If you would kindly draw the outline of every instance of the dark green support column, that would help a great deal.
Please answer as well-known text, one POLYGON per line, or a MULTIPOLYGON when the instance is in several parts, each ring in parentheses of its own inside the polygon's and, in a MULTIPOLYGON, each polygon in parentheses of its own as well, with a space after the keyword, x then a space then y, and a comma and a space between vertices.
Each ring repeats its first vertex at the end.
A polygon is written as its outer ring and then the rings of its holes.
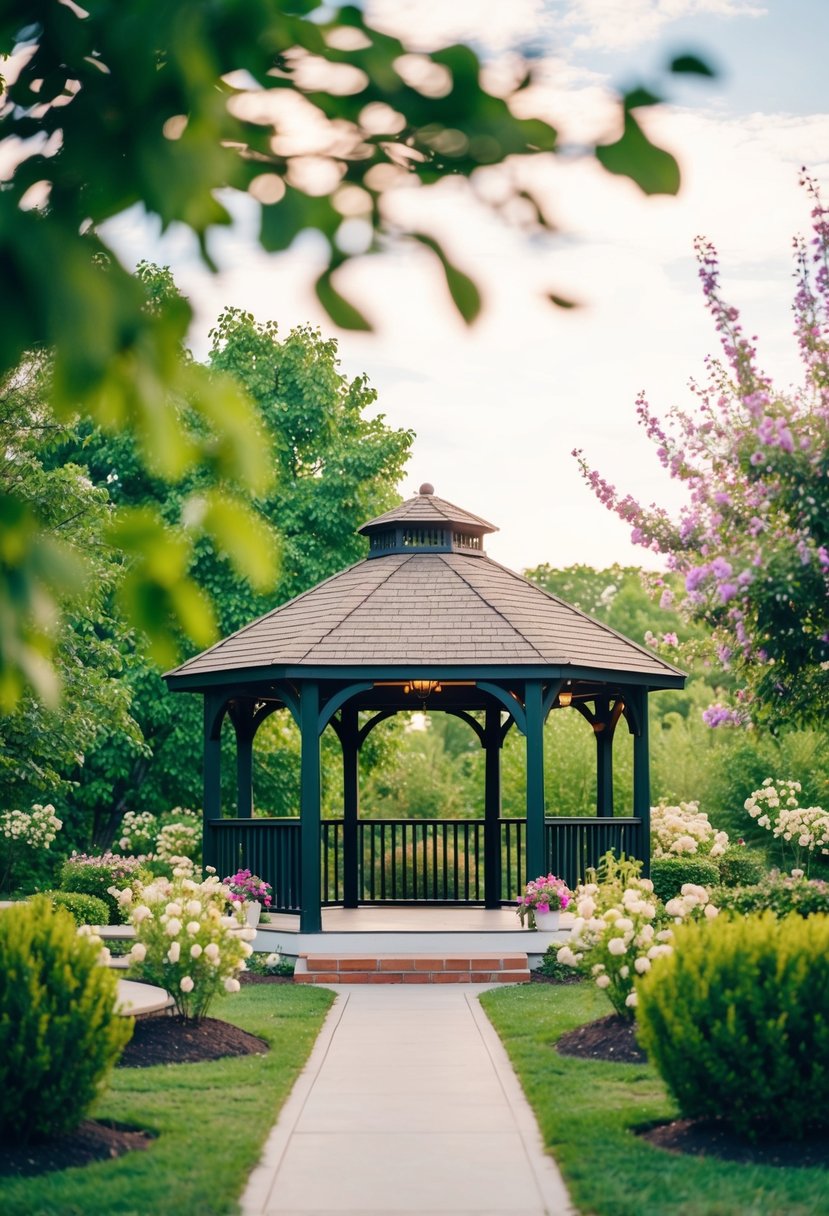
POLYGON ((343 761, 343 905, 347 908, 357 908, 359 900, 358 845, 359 790, 359 743, 358 714, 357 709, 345 704, 341 712, 341 741, 343 761))
POLYGON ((485 907, 494 909, 501 907, 501 850, 500 827, 501 803, 501 749, 502 741, 500 708, 487 708, 485 715, 484 737, 485 761, 485 791, 484 804, 485 810, 484 833, 484 885, 485 907))
POLYGON ((613 738, 614 734, 610 711, 610 704, 608 698, 596 703, 596 720, 593 727, 596 739, 597 791, 596 811, 598 817, 610 817, 614 814, 613 797, 613 738))
POLYGON ((302 684, 300 699, 301 762, 300 777, 301 905, 300 928, 306 932, 320 932, 322 928, 321 919, 321 863, 320 859, 321 831, 320 821, 321 779, 319 719, 319 686, 314 681, 302 684))
POLYGON ((637 729, 634 738, 633 773, 633 814, 641 820, 643 875, 648 876, 650 872, 650 787, 649 754, 648 699, 648 688, 643 688, 636 692, 635 702, 637 729))
POLYGON ((211 822, 221 818, 221 744, 222 698, 214 694, 205 694, 204 714, 203 793, 203 863, 205 867, 219 865, 215 838, 211 830, 211 822))
POLYGON ((242 818, 251 818, 253 813, 253 740, 255 732, 254 723, 254 703, 250 701, 236 702, 236 711, 233 716, 236 739, 237 783, 237 817, 242 818))
POLYGON ((545 825, 543 738, 542 683, 536 680, 528 680, 525 684, 526 752, 526 874, 527 881, 547 872, 545 825))

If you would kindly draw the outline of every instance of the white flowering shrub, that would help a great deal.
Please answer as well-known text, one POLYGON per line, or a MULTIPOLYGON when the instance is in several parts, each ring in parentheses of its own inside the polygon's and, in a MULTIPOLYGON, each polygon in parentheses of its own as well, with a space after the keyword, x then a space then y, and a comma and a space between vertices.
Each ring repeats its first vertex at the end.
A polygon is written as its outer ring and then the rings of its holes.
POLYGON ((799 781, 777 780, 770 777, 765 779, 760 789, 754 791, 744 803, 744 808, 760 826, 770 831, 781 847, 784 857, 791 858, 792 866, 808 874, 814 854, 829 856, 829 813, 820 807, 803 808, 799 805, 801 789, 799 781))
POLYGON ((159 825, 158 817, 151 812, 147 811, 139 812, 127 811, 123 817, 121 827, 122 834, 119 840, 119 848, 123 851, 136 855, 145 855, 151 853, 154 847, 159 825))
POLYGON ((159 860, 171 862, 176 858, 185 857, 193 861, 199 852, 200 846, 200 828, 195 825, 184 822, 168 823, 160 829, 156 842, 155 855, 159 860))
POLYGON ((137 933, 129 958, 141 979, 164 988, 170 993, 182 1019, 197 1021, 205 1016, 212 1000, 220 991, 233 992, 239 991, 238 973, 245 969, 255 931, 244 926, 236 917, 226 914, 226 898, 221 884, 214 874, 199 882, 178 870, 171 879, 161 877, 146 885, 137 883, 115 893, 137 933))
POLYGON ((633 1021, 638 1000, 635 980, 649 971, 654 959, 671 951, 673 932, 668 918, 678 923, 687 919, 712 918, 718 914, 704 888, 685 883, 681 895, 664 908, 654 894, 652 883, 637 874, 641 863, 617 862, 608 854, 601 864, 598 875, 594 871, 587 874, 591 880, 576 889, 573 902, 576 912, 569 943, 558 950, 557 962, 579 969, 605 991, 615 1011, 628 1021, 633 1021))
POLYGON ((21 870, 25 865, 38 869, 37 861, 41 850, 50 850, 62 826, 62 821, 57 816, 53 805, 34 804, 29 812, 17 810, 5 810, 0 813, 0 890, 10 890, 13 883, 21 877, 21 870))
POLYGON ((651 808, 651 854, 654 859, 677 856, 707 856, 715 859, 723 855, 728 847, 729 839, 726 832, 717 830, 709 821, 707 813, 700 811, 698 802, 691 801, 672 806, 661 804, 651 808))

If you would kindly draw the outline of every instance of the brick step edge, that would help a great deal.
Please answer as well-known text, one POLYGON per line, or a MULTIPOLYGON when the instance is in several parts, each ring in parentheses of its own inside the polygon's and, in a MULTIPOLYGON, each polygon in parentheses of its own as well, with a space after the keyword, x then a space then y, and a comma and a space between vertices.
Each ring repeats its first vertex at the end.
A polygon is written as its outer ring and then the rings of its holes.
POLYGON ((294 982, 302 984, 339 985, 368 984, 374 985, 395 984, 463 984, 526 983, 530 981, 529 968, 488 971, 397 971, 350 971, 342 972, 306 971, 303 966, 304 960, 299 959, 294 975, 294 982))
POLYGON ((449 972, 491 972, 524 970, 529 967, 526 953, 514 953, 499 955, 490 953, 484 954, 365 954, 355 955, 324 953, 315 954, 306 952, 299 956, 305 963, 304 971, 344 974, 352 972, 380 973, 389 972, 399 973, 420 972, 426 973, 449 972))

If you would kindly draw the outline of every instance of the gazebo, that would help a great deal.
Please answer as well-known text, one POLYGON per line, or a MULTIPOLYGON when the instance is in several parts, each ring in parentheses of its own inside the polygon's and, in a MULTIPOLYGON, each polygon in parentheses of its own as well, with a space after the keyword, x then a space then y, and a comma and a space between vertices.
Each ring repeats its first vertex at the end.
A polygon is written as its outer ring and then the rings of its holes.
POLYGON ((276 910, 299 913, 302 932, 321 932, 323 906, 356 907, 372 903, 471 903, 493 909, 513 901, 524 881, 551 869, 573 883, 610 848, 649 863, 649 793, 648 695, 651 690, 683 687, 685 674, 642 647, 485 556, 483 538, 497 529, 487 521, 436 496, 432 486, 424 483, 418 494, 359 528, 370 544, 366 558, 275 609, 165 675, 170 689, 204 695, 204 858, 224 874, 246 864, 272 883, 276 910), (422 708, 455 714, 474 732, 485 754, 484 820, 362 820, 359 815, 359 752, 371 729, 391 715, 422 708), (596 815, 567 818, 545 816, 543 730, 550 712, 578 712, 595 735, 596 815), (258 727, 274 711, 290 712, 302 736, 299 816, 281 819, 253 817, 253 747, 258 727), (526 815, 518 819, 501 816, 500 757, 505 735, 514 726, 526 742, 526 815), (330 726, 342 747, 344 790, 342 818, 322 819, 320 736, 330 726), (622 721, 633 736, 633 785, 630 805, 615 815, 613 792, 613 736, 622 721), (229 718, 236 738, 236 810, 226 818, 221 803, 221 727, 229 718))

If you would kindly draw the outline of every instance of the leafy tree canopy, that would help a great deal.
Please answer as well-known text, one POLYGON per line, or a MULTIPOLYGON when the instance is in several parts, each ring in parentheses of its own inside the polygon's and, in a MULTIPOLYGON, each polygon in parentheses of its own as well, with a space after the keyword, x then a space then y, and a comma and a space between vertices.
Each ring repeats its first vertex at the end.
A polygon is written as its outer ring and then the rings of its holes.
POLYGON ((703 291, 723 347, 724 361, 709 360, 707 380, 692 384, 697 409, 673 411, 664 425, 641 398, 638 416, 669 475, 687 485, 689 501, 675 520, 663 509, 646 509, 628 495, 623 497, 579 456, 585 479, 602 502, 633 525, 633 540, 668 557, 669 567, 683 578, 682 605, 689 616, 712 629, 711 656, 739 680, 735 706, 712 706, 711 726, 761 720, 775 725, 821 725, 829 708, 829 495, 829 216, 811 179, 802 178, 811 197, 814 230, 811 245, 796 241, 795 329, 804 368, 803 383, 789 392, 779 392, 759 366, 753 340, 744 335, 737 312, 721 294, 716 254, 708 242, 699 241, 698 253, 703 291))
MULTIPOLYGON (((478 289, 429 232, 402 232, 385 203, 400 182, 430 188, 449 174, 476 184, 481 170, 557 152, 556 131, 539 117, 518 116, 514 103, 533 81, 529 67, 518 71, 511 96, 496 96, 482 84, 480 60, 468 46, 453 46, 418 55, 367 23, 359 7, 325 8, 315 0, 130 0, 87 0, 84 6, 47 0, 9 0, 0 17, 0 55, 10 56, 0 113, 3 143, 14 168, 0 195, 0 270, 6 292, 15 302, 0 331, 0 377, 19 365, 28 349, 54 350, 51 407, 63 419, 80 411, 114 435, 127 428, 149 473, 174 483, 199 466, 212 478, 199 526, 243 569, 250 566, 245 538, 258 524, 246 498, 271 492, 273 466, 252 401, 233 378, 179 357, 192 313, 181 297, 168 294, 147 310, 143 289, 111 253, 101 225, 137 204, 166 227, 176 221, 193 231, 209 266, 208 231, 231 220, 220 190, 244 191, 262 203, 259 242, 268 251, 284 250, 306 229, 323 235, 329 262, 315 284, 318 297, 333 319, 342 327, 367 328, 368 321, 336 287, 336 271, 351 257, 342 225, 360 221, 367 253, 379 251, 390 237, 408 236, 440 261, 454 303, 469 322, 482 306, 478 289)), ((208 602, 189 576, 194 536, 175 532, 155 510, 123 511, 113 517, 113 541, 135 557, 122 593, 130 618, 162 650, 180 629, 200 644, 214 632, 208 602)), ((50 635, 37 623, 36 604, 57 602, 66 573, 45 574, 42 522, 12 492, 0 501, 3 529, 17 538, 3 557, 0 604, 10 642, 0 650, 8 699, 32 683, 43 697, 55 690, 46 667, 50 635)), ((636 87, 621 97, 622 136, 589 150, 610 173, 627 175, 647 193, 676 193, 680 177, 674 156, 650 143, 636 115, 661 99, 654 90, 636 87)), ((495 208, 510 217, 516 199, 531 231, 550 228, 549 200, 538 198, 517 173, 507 172, 495 208)), ((705 75, 710 70, 693 56, 678 56, 668 70, 705 75)))

